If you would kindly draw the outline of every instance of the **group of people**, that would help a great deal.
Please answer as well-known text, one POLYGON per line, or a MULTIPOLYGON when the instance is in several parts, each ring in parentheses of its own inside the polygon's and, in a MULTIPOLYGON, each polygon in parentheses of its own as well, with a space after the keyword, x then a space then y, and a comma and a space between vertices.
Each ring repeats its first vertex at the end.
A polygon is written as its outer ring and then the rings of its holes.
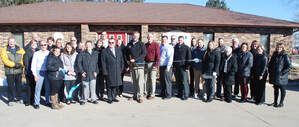
POLYGON ((226 46, 224 39, 220 38, 216 41, 209 41, 206 47, 203 40, 192 38, 190 47, 187 45, 183 36, 176 37, 175 35, 171 36, 171 42, 168 41, 168 36, 162 35, 160 45, 154 38, 153 34, 148 34, 146 43, 140 41, 140 32, 134 32, 131 40, 126 46, 121 39, 107 38, 107 34, 102 34, 102 36, 95 44, 91 41, 81 42, 78 43, 76 37, 71 37, 69 42, 63 45, 63 40, 59 38, 55 40, 51 36, 46 40, 37 39, 37 35, 33 36, 31 41, 23 48, 16 45, 16 40, 12 37, 8 39, 8 45, 2 49, 0 55, 4 65, 8 86, 8 105, 12 106, 14 102, 23 103, 27 106, 32 105, 35 109, 39 109, 42 90, 44 90, 45 104, 54 109, 59 109, 63 108, 62 103, 70 104, 79 102, 81 106, 87 102, 98 104, 98 100, 105 101, 110 104, 120 101, 116 98, 122 97, 124 88, 123 81, 125 73, 130 72, 134 89, 134 95, 129 99, 135 100, 139 103, 143 103, 144 99, 150 100, 158 96, 166 100, 176 96, 182 100, 186 100, 191 97, 202 100, 208 103, 216 99, 223 100, 229 103, 236 98, 241 90, 241 96, 240 103, 248 102, 248 93, 250 88, 250 98, 258 105, 265 103, 265 85, 269 73, 269 82, 274 86, 274 107, 282 107, 286 93, 285 87, 288 83, 288 75, 291 64, 289 59, 285 51, 283 43, 278 43, 275 50, 270 59, 268 57, 263 46, 256 41, 253 41, 250 46, 246 43, 240 44, 238 38, 233 38, 230 46, 226 46), (24 72, 26 79, 26 99, 22 100, 21 93, 22 76, 24 72), (161 89, 159 95, 156 95, 156 85, 157 75, 161 89), (174 92, 172 83, 174 74, 175 80, 175 86, 177 86, 178 92, 174 92), (279 90, 281 94, 280 102, 278 104, 279 90), (106 93, 107 99, 103 97, 106 93))

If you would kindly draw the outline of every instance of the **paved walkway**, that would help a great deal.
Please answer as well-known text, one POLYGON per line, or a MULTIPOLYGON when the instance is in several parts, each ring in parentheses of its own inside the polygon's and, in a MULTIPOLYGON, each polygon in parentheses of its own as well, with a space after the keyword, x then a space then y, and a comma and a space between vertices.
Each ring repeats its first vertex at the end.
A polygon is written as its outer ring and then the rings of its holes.
MULTIPOLYGON (((160 98, 156 98, 151 101, 145 101, 142 105, 134 101, 129 101, 125 98, 121 98, 119 103, 109 104, 102 102, 96 105, 90 103, 83 106, 76 104, 68 106, 61 110, 56 111, 44 106, 41 106, 40 110, 36 110, 31 107, 26 107, 21 104, 16 104, 12 107, 8 107, 3 101, 0 101, 0 125, 3 127, 56 127, 60 126, 79 127, 98 127, 103 126, 112 127, 116 127, 120 126, 125 127, 202 127, 233 127, 237 126, 244 127, 262 127, 275 126, 279 127, 283 126, 290 127, 298 127, 299 123, 299 111, 298 107, 299 103, 299 87, 295 86, 288 87, 286 102, 284 108, 275 108, 264 105, 259 106, 249 103, 240 104, 237 101, 230 104, 216 100, 211 103, 205 103, 199 100, 191 99, 185 101, 175 98, 165 101, 160 98)), ((267 86, 267 103, 271 103, 273 99, 273 90, 271 86, 267 86)), ((131 85, 127 85, 127 89, 131 87, 131 85)))

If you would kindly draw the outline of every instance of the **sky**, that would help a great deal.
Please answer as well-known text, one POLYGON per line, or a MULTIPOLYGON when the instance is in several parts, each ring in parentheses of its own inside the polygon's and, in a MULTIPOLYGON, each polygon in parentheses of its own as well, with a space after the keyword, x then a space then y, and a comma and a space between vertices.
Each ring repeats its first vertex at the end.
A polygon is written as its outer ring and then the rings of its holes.
MULTIPOLYGON (((296 16, 296 2, 298 6, 299 4, 299 0, 226 0, 227 5, 230 9, 230 10, 244 13, 251 14, 268 17, 279 19, 281 19, 291 21, 299 21, 299 15, 297 19, 296 16), (292 2, 289 1, 294 1, 292 2)), ((204 6, 207 0, 145 0, 145 2, 150 3, 185 3, 189 4, 202 5, 204 6)), ((299 5, 298 7, 297 11, 298 9, 299 11, 299 5)))

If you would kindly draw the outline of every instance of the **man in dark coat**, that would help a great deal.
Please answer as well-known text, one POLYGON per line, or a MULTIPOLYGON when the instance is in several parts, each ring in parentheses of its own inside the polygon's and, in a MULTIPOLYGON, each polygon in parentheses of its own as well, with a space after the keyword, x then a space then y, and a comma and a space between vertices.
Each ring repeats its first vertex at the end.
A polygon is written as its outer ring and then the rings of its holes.
POLYGON ((144 75, 144 60, 147 53, 146 50, 144 43, 139 40, 140 38, 140 33, 136 32, 133 35, 133 40, 129 43, 128 44, 126 48, 126 57, 128 62, 130 66, 130 70, 132 71, 132 76, 133 84, 135 88, 133 99, 137 100, 138 103, 143 103, 143 99, 142 99, 145 93, 144 75))
POLYGON ((93 103, 94 104, 98 104, 97 100, 96 91, 96 78, 99 72, 98 65, 98 52, 93 50, 93 45, 91 41, 87 41, 85 44, 86 48, 86 50, 79 55, 78 54, 77 62, 76 60, 77 64, 75 71, 82 76, 83 94, 82 99, 80 103, 82 105, 84 105, 87 100, 90 99, 89 101, 93 103))
POLYGON ((189 96, 189 90, 190 92, 188 81, 188 75, 187 70, 188 70, 190 65, 190 61, 192 57, 191 54, 191 50, 188 46, 184 44, 184 37, 182 36, 178 37, 179 41, 175 46, 174 51, 174 68, 176 83, 179 89, 178 90, 178 96, 183 100, 187 100, 189 96))
POLYGON ((237 63, 237 58, 235 54, 232 54, 232 48, 230 47, 225 47, 225 56, 222 58, 220 66, 220 71, 219 69, 221 79, 223 84, 224 92, 224 100, 229 103, 233 102, 232 101, 232 86, 235 82, 235 75, 237 71, 238 68, 237 63))
POLYGON ((25 105, 28 106, 29 104, 33 104, 34 98, 35 89, 35 85, 36 83, 34 79, 34 75, 32 74, 31 67, 32 60, 34 52, 38 50, 37 47, 37 42, 33 41, 32 41, 27 45, 29 45, 27 49, 26 48, 25 53, 23 58, 23 62, 25 67, 25 71, 24 71, 26 79, 26 85, 27 89, 26 93, 27 95, 25 105))
POLYGON ((102 70, 103 74, 106 78, 107 82, 107 87, 108 103, 110 104, 113 102, 118 102, 117 98, 116 100, 117 91, 116 91, 118 87, 122 85, 122 81, 121 74, 124 68, 124 61, 122 52, 120 48, 115 47, 115 40, 110 38, 108 48, 104 49, 102 52, 101 62, 102 64, 102 70))

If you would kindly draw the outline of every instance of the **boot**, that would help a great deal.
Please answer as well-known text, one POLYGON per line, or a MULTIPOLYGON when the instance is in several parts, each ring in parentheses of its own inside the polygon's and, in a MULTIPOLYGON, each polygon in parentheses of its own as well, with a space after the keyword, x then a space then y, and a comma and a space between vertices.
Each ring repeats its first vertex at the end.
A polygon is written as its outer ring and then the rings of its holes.
POLYGON ((57 99, 55 95, 53 97, 53 95, 50 97, 52 101, 51 108, 56 110, 60 109, 57 104, 57 99))
MULTIPOLYGON (((57 105, 60 109, 64 107, 62 104, 58 103, 56 103, 57 105)), ((56 102, 58 99, 58 94, 55 94, 56 102)))

